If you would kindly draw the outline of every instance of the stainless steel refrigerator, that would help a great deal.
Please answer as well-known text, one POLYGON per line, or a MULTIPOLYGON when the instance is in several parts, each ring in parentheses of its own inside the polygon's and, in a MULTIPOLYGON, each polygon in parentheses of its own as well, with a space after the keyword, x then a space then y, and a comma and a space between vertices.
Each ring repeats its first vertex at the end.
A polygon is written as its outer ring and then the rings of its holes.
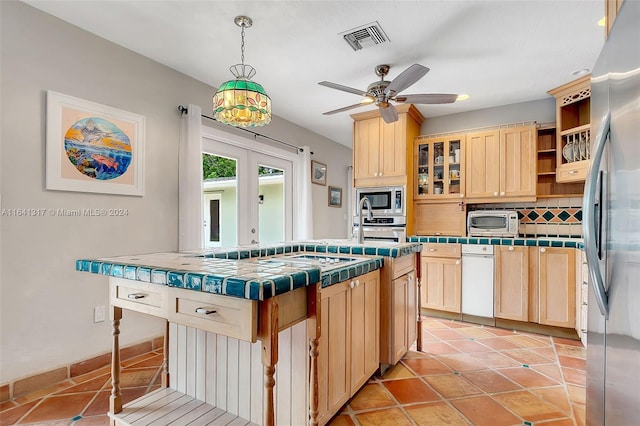
POLYGON ((583 226, 586 256, 589 266, 589 284, 587 350, 587 390, 586 423, 590 425, 626 426, 640 424, 640 0, 625 0, 620 10, 607 41, 592 71, 591 82, 591 118, 593 139, 591 149, 592 164, 586 182, 583 203, 583 226))

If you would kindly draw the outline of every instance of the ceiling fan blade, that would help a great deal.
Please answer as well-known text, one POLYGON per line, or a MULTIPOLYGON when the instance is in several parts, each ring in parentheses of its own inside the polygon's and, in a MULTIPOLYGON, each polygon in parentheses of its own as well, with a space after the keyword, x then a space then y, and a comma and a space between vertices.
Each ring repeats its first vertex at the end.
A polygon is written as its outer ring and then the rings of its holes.
POLYGON ((399 117, 396 109, 393 105, 389 103, 387 107, 380 107, 380 112, 383 119, 386 123, 391 123, 397 121, 399 117))
POLYGON ((368 104, 361 103, 357 103, 359 104, 356 104, 344 107, 323 113, 323 115, 331 115, 333 114, 342 112, 360 107, 367 105, 368 104))
POLYGON ((413 64, 405 70, 399 75, 394 79, 391 82, 387 87, 384 94, 395 94, 400 92, 411 86, 429 72, 430 69, 419 64, 413 64))
POLYGON ((397 102, 411 103, 416 104, 442 104, 453 103, 457 100, 458 94, 411 94, 409 95, 396 96, 393 100, 397 102))
POLYGON ((354 94, 362 96, 367 96, 367 93, 361 90, 342 85, 339 84, 326 81, 323 81, 318 83, 319 85, 335 89, 354 94))

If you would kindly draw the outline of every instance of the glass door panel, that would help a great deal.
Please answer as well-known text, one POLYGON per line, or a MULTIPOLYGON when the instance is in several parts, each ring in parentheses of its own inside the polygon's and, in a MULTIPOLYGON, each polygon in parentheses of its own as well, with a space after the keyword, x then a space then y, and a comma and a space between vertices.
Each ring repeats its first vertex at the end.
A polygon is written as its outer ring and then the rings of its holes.
POLYGON ((429 165, 430 157, 430 144, 418 144, 418 167, 417 165, 418 172, 417 191, 417 195, 429 195, 429 173, 430 169, 429 165))
POLYGON ((205 247, 232 247, 238 245, 238 202, 237 198, 238 190, 238 180, 237 159, 207 153, 203 153, 203 175, 204 237, 205 247))
POLYGON ((460 155, 461 157, 461 140, 450 140, 448 143, 448 169, 449 177, 448 194, 461 194, 461 182, 463 170, 461 168, 460 155))
POLYGON ((279 242, 285 240, 285 193, 284 186, 285 174, 283 170, 262 165, 259 165, 258 170, 258 223, 259 239, 260 243, 279 242))
POLYGON ((440 195, 445 193, 446 174, 447 170, 445 158, 445 142, 434 142, 433 145, 434 156, 433 177, 433 195, 440 195))

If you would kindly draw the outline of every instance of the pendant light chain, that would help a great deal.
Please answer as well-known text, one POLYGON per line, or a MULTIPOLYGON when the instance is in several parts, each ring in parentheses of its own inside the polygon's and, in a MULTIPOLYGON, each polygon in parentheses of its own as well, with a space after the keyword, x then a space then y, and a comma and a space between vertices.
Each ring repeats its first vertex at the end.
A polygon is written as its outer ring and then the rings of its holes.
POLYGON ((241 25, 241 63, 244 67, 244 56, 245 44, 244 40, 245 36, 245 24, 241 25))

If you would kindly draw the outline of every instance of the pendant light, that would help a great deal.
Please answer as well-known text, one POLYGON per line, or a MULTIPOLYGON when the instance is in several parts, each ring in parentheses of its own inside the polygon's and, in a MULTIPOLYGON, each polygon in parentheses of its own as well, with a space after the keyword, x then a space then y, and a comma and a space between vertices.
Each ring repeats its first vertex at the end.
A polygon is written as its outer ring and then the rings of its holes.
POLYGON ((245 28, 252 27, 252 19, 246 16, 237 16, 234 20, 235 24, 241 28, 241 64, 234 65, 229 68, 235 79, 222 83, 213 97, 213 113, 216 120, 229 125, 239 127, 254 127, 263 126, 271 122, 271 100, 261 85, 250 79, 257 73, 252 66, 244 64, 244 44, 245 28))

